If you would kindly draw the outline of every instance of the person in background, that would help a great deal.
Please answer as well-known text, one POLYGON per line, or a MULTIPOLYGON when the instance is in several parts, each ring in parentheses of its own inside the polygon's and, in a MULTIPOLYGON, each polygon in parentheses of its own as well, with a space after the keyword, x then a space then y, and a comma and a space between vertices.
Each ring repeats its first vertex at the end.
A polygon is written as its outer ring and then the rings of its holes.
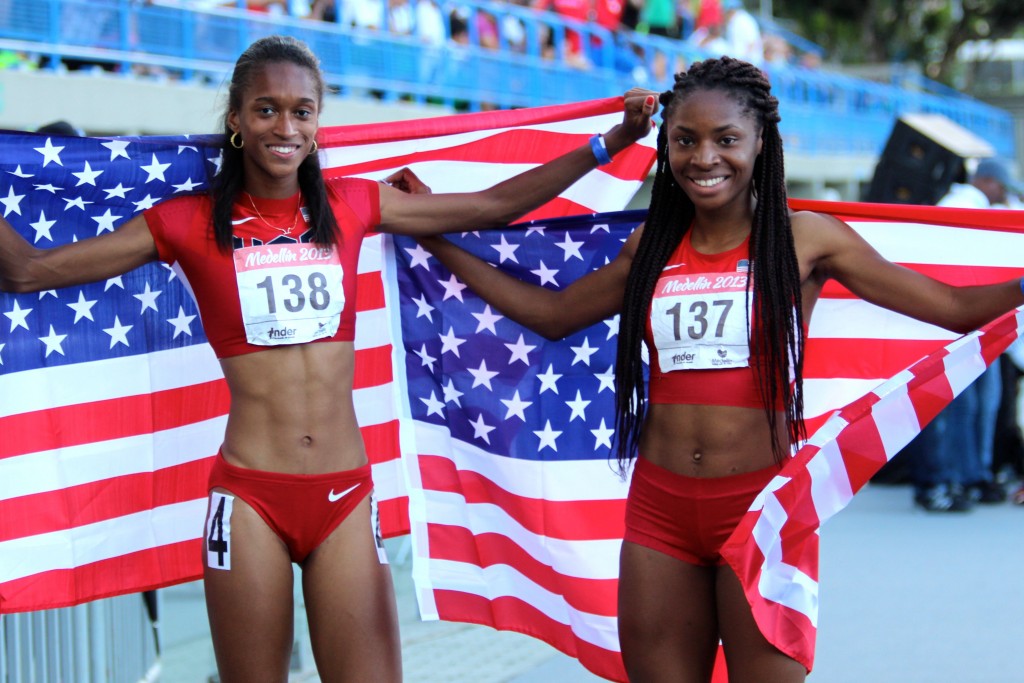
MULTIPOLYGON (((992 468, 996 421, 1002 390, 1000 358, 996 358, 980 377, 963 391, 907 446, 911 461, 910 473, 914 504, 929 512, 967 512, 976 503, 1000 503, 1007 498, 1006 492, 994 479, 992 468)), ((983 159, 968 182, 966 168, 938 202, 938 206, 972 209, 986 209, 1006 204, 1008 188, 1014 185, 1006 165, 994 159, 983 159)))
POLYGON ((758 67, 763 66, 764 58, 764 50, 762 37, 759 25, 756 19, 744 8, 742 0, 721 0, 720 4, 722 12, 724 27, 723 36, 729 46, 728 55, 751 63, 758 67))
MULTIPOLYGON (((913 498, 916 505, 929 512, 964 512, 970 510, 974 503, 990 504, 1004 502, 1007 494, 995 480, 992 468, 997 415, 1002 393, 1000 364, 1003 359, 997 358, 982 374, 933 419, 910 445, 913 498)), ((968 182, 954 182, 948 192, 938 201, 938 206, 962 208, 986 209, 1005 204, 1008 189, 1013 184, 1006 166, 996 159, 983 159, 968 182)))
POLYGON ((500 226, 552 199, 603 161, 649 133, 657 99, 644 91, 627 93, 622 123, 574 150, 483 191, 457 194, 429 194, 407 169, 394 174, 384 183, 355 178, 324 178, 315 143, 326 86, 317 59, 304 43, 286 36, 270 36, 254 42, 238 57, 228 88, 221 167, 208 194, 178 195, 131 218, 112 232, 50 249, 36 249, 0 218, 0 290, 32 293, 110 278, 157 259, 175 264, 196 298, 207 337, 220 362, 231 399, 224 440, 212 467, 203 548, 204 586, 220 682, 286 682, 293 639, 293 564, 299 564, 313 652, 321 682, 396 682, 402 677, 395 599, 385 555, 376 530, 371 469, 356 417, 353 392, 357 265, 363 236, 370 231, 423 235, 500 226))
POLYGON ((789 458, 793 445, 804 439, 802 381, 806 327, 824 286, 833 279, 870 303, 963 333, 1024 302, 1020 278, 994 285, 953 287, 887 261, 846 224, 829 215, 788 209, 778 103, 762 70, 747 62, 725 57, 700 61, 676 76, 673 89, 660 95, 664 113, 657 144, 658 159, 647 220, 627 239, 616 259, 561 289, 550 290, 511 277, 442 238, 420 240, 454 274, 501 313, 549 339, 558 339, 619 314, 617 363, 615 368, 617 453, 623 474, 632 466, 620 560, 618 619, 621 653, 631 682, 708 683, 721 640, 731 683, 794 683, 806 679, 805 666, 773 644, 757 625, 740 580, 721 555, 721 548, 756 498, 789 458), (644 346, 650 359, 649 383, 645 383, 644 346))
POLYGON ((648 33, 671 38, 680 38, 680 27, 675 0, 645 0, 641 12, 641 22, 646 25, 648 33))

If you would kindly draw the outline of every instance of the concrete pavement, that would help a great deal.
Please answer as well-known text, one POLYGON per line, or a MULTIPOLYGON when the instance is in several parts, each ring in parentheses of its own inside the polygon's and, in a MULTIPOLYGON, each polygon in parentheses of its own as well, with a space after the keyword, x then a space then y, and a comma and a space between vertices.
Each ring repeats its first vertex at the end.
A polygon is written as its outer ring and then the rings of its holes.
MULTIPOLYGON (((979 507, 967 514, 929 514, 912 507, 909 487, 869 485, 847 508, 823 527, 821 547, 821 603, 816 666, 808 681, 822 683, 1024 683, 1024 662, 1019 654, 1024 636, 1024 509, 1007 504, 979 507)), ((408 564, 393 564, 400 619, 406 683, 591 683, 601 680, 546 644, 523 635, 466 624, 418 621, 408 564)), ((161 590, 162 683, 206 683, 215 669, 200 583, 161 590)), ((300 605, 296 619, 296 636, 301 646, 293 681, 317 682, 300 605)), ((399 556, 401 538, 388 542, 390 557, 399 556)))

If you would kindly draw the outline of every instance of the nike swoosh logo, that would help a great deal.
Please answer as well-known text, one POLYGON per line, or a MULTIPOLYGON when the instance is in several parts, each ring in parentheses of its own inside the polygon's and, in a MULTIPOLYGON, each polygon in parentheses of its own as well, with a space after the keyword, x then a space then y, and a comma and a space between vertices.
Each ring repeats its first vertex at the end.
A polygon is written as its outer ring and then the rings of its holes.
POLYGON ((247 217, 240 219, 231 221, 231 225, 240 225, 256 219, 255 217, 247 217))
POLYGON ((328 500, 332 503, 336 502, 352 491, 358 488, 359 484, 356 484, 345 490, 341 492, 336 494, 332 488, 328 495, 328 500))
POLYGON ((685 266, 687 264, 683 263, 678 264, 668 265, 663 268, 663 271, 665 271, 685 266))

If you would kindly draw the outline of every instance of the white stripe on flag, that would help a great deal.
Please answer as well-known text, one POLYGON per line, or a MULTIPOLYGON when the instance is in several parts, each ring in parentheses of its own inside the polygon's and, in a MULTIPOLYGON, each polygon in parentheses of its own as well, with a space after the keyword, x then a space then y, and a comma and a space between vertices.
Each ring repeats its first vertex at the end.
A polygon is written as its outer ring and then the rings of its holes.
POLYGON ((166 545, 191 540, 201 536, 207 501, 202 498, 178 503, 56 532, 46 533, 0 542, 0 583, 48 571, 72 568, 166 545))
POLYGON ((526 603, 554 621, 571 627, 574 634, 582 640, 607 650, 619 651, 615 617, 607 617, 585 613, 571 607, 562 596, 552 593, 535 583, 511 566, 503 564, 493 565, 484 569, 464 563, 432 559, 429 565, 429 579, 435 586, 479 596, 492 600, 504 597, 511 597, 526 603))
POLYGON ((124 476, 156 471, 209 457, 216 454, 223 437, 227 419, 226 415, 173 429, 124 438, 94 442, 0 459, 0 501, 28 495, 43 493, 124 476))
POLYGON ((17 397, 17 400, 0 401, 0 417, 136 395, 142 395, 222 379, 221 369, 208 344, 71 365, 56 366, 0 375, 0 396, 17 397))

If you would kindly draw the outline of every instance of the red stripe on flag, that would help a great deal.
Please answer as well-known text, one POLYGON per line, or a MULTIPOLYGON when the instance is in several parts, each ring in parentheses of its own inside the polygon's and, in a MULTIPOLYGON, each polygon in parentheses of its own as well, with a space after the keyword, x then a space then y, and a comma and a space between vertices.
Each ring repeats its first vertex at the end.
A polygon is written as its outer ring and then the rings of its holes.
POLYGON ((61 531, 143 511, 165 505, 207 497, 207 483, 213 460, 212 456, 155 471, 124 475, 89 483, 0 501, 0 517, 6 521, 0 528, 0 542, 37 534, 61 531))
POLYGON ((195 580, 202 578, 202 537, 124 555, 70 569, 54 570, 11 581, 0 583, 0 614, 58 608, 93 600, 124 594, 126 585, 131 586, 133 591, 143 591, 195 580))
POLYGON ((819 378, 878 379, 889 377, 942 347, 946 342, 942 340, 908 340, 904 339, 832 338, 816 337, 808 340, 803 374, 805 379, 819 378))
POLYGON ((367 311, 385 308, 385 298, 383 282, 379 272, 374 271, 370 272, 360 273, 357 278, 357 311, 367 311))
POLYGON ((624 100, 621 96, 599 100, 543 107, 462 114, 421 119, 414 122, 402 121, 320 128, 317 139, 322 147, 340 147, 422 139, 488 129, 518 127, 563 122, 567 120, 585 118, 624 111, 624 100))
POLYGON ((430 524, 427 529, 432 560, 447 560, 469 564, 482 568, 498 565, 509 565, 538 585, 556 595, 561 595, 572 608, 582 612, 615 618, 617 611, 617 579, 590 579, 568 576, 557 571, 547 564, 538 560, 517 543, 506 536, 494 533, 481 533, 476 535, 467 528, 452 525, 430 524))
POLYGON ((511 493, 484 476, 467 470, 458 470, 450 459, 440 456, 421 455, 419 459, 423 489, 459 494, 464 497, 467 504, 490 503, 497 505, 520 524, 533 533, 564 540, 593 540, 621 538, 624 533, 625 499, 597 500, 555 501, 525 497, 511 493))
POLYGON ((178 388, 145 394, 52 408, 0 418, 0 458, 150 433, 179 427, 224 415, 229 410, 230 400, 226 383, 223 379, 178 388))
POLYGON ((410 502, 407 496, 378 501, 378 514, 380 522, 380 530, 383 538, 392 538, 398 536, 410 534, 410 527, 408 507, 410 502))
POLYGON ((400 453, 399 444, 399 420, 391 420, 385 422, 361 426, 360 430, 368 457, 370 463, 378 463, 397 459, 400 453))
POLYGON ((391 345, 355 350, 354 362, 353 388, 357 389, 381 386, 391 383, 393 379, 391 360, 392 349, 391 345))
POLYGON ((920 224, 925 223, 950 226, 969 225, 974 229, 1024 232, 1019 210, 985 209, 965 209, 959 208, 909 205, 833 202, 813 200, 794 199, 789 201, 790 208, 795 211, 814 211, 830 214, 844 221, 875 221, 900 222, 920 224))
POLYGON ((626 679, 620 653, 596 646, 579 638, 568 625, 555 621, 539 610, 519 599, 510 597, 500 597, 492 600, 472 594, 446 590, 435 590, 434 595, 439 615, 442 620, 480 624, 498 629, 518 632, 543 640, 565 653, 576 658, 590 671, 609 680, 624 682, 626 679))
MULTIPOLYGON (((902 263, 903 266, 948 284, 959 286, 983 284, 992 284, 1004 282, 1018 276, 1021 270, 1017 267, 981 266, 967 266, 936 264, 902 263)), ((828 280, 822 290, 821 298, 844 299, 855 299, 859 298, 845 287, 833 280, 828 280)))

